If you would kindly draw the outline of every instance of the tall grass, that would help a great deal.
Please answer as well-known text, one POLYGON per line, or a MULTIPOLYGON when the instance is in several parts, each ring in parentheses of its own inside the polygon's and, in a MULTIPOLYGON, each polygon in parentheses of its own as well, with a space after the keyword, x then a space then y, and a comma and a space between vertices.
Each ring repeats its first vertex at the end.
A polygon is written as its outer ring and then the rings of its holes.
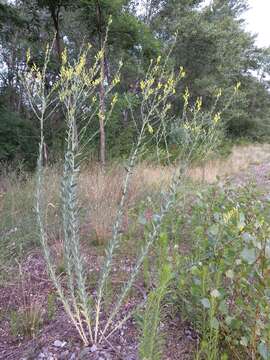
MULTIPOLYGON (((9 265, 14 259, 24 256, 26 251, 38 245, 38 233, 33 206, 34 199, 35 177, 21 169, 20 173, 10 170, 0 176, 1 187, 0 200, 0 213, 1 221, 0 228, 1 240, 0 263, 2 276, 8 275, 9 265)), ((121 194, 120 184, 125 173, 125 169, 121 163, 109 165, 105 173, 99 165, 94 163, 83 167, 79 175, 79 201, 81 225, 80 231, 82 239, 85 243, 104 246, 110 238, 121 194)), ((205 161, 203 165, 190 165, 187 175, 193 180, 214 183, 218 178, 222 181, 226 178, 246 171, 250 165, 263 163, 269 159, 270 155, 269 145, 251 145, 234 146, 231 153, 228 157, 205 161)), ((128 232, 132 224, 130 217, 133 208, 138 202, 155 193, 160 193, 167 189, 175 171, 175 165, 163 166, 144 162, 136 165, 133 175, 124 211, 123 223, 121 229, 122 234, 128 232)), ((55 164, 51 167, 47 166, 44 172, 45 179, 44 184, 44 191, 46 211, 46 226, 51 245, 62 238, 61 219, 61 206, 59 188, 61 181, 61 164, 55 164)))

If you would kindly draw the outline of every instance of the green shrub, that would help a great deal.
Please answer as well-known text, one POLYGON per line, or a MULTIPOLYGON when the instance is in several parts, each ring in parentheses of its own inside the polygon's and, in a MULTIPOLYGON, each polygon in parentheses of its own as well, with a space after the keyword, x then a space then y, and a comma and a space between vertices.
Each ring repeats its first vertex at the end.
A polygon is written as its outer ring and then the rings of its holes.
POLYGON ((0 162, 15 162, 21 161, 26 162, 27 167, 33 168, 36 162, 36 155, 38 146, 38 142, 37 137, 35 133, 34 128, 30 121, 21 118, 16 114, 8 110, 4 107, 0 106, 1 115, 0 128, 0 162))
POLYGON ((175 296, 174 301, 178 308, 193 324, 202 336, 197 356, 198 359, 238 359, 246 357, 253 359, 270 359, 270 353, 270 283, 269 279, 270 265, 270 250, 269 205, 251 186, 242 189, 222 188, 213 187, 197 194, 191 206, 190 213, 185 215, 186 230, 190 235, 190 249, 186 255, 179 255, 177 260, 175 282, 175 296))

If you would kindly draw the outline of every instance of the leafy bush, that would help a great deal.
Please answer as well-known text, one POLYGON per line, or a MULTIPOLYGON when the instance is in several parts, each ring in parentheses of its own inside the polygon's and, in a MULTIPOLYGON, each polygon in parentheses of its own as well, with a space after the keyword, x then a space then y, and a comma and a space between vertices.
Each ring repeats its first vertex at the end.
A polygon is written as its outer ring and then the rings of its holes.
POLYGON ((193 324, 201 335, 200 347, 197 355, 197 359, 227 359, 248 357, 254 359, 270 359, 270 309, 269 305, 270 295, 270 284, 269 280, 270 264, 270 250, 269 205, 267 200, 262 200, 260 195, 251 187, 240 189, 214 187, 196 194, 189 215, 185 215, 186 232, 191 235, 191 247, 186 255, 178 255, 176 263, 175 290, 175 301, 180 310, 193 324))
POLYGON ((0 162, 22 161, 26 161, 27 165, 33 168, 36 161, 36 154, 38 146, 37 138, 32 124, 28 121, 19 117, 18 115, 14 113, 9 111, 4 107, 0 106, 1 115, 0 130, 0 162))

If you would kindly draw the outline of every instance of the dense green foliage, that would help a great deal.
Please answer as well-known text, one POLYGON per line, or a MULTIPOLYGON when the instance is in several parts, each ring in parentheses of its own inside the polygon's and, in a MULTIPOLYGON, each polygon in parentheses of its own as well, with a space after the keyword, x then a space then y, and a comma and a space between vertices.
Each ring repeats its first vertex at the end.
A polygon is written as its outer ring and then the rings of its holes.
POLYGON ((5 163, 12 162, 18 165, 18 162, 21 162, 27 159, 27 164, 30 166, 35 166, 36 160, 36 147, 38 142, 38 138, 31 121, 20 118, 19 114, 9 111, 4 107, 0 107, 1 114, 0 131, 0 161, 5 163))
POLYGON ((223 359, 269 359, 270 354, 269 341, 270 337, 269 282, 270 258, 269 227, 269 202, 255 184, 250 184, 242 188, 237 188, 232 184, 225 184, 224 186, 184 187, 180 189, 177 204, 167 216, 163 223, 161 237, 170 239, 169 246, 162 247, 160 241, 155 244, 155 256, 150 268, 146 263, 146 278, 154 277, 166 257, 172 269, 173 279, 166 299, 167 311, 163 309, 163 313, 174 317, 178 314, 183 319, 189 322, 197 332, 197 336, 200 341, 195 358, 212 360, 223 359))
MULTIPOLYGON (((1 113, 1 134, 7 134, 8 142, 0 140, 0 153, 5 154, 5 159, 23 158, 31 163, 32 159, 25 148, 24 136, 17 137, 9 134, 14 118, 13 113, 22 120, 24 128, 35 127, 35 121, 20 80, 20 74, 26 71, 26 49, 31 48, 31 63, 42 67, 45 46, 55 37, 54 49, 49 65, 47 84, 48 90, 58 75, 62 59, 62 53, 65 47, 71 59, 75 59, 80 51, 83 43, 91 42, 94 52, 106 43, 104 58, 104 84, 105 88, 113 79, 118 67, 119 61, 122 60, 121 81, 117 88, 119 99, 115 110, 105 128, 107 157, 126 157, 136 136, 136 128, 129 109, 129 101, 135 106, 140 88, 140 80, 147 70, 150 60, 160 55, 164 57, 171 48, 172 54, 168 67, 178 69, 182 66, 185 70, 186 76, 180 87, 189 87, 191 103, 201 96, 204 108, 211 108, 213 95, 221 89, 223 96, 219 107, 223 107, 236 83, 241 82, 241 94, 223 115, 227 137, 247 137, 258 140, 266 140, 269 135, 269 118, 270 98, 268 90, 269 84, 268 80, 270 59, 269 49, 258 48, 255 43, 255 36, 246 31, 243 16, 247 8, 247 2, 243 0, 212 1, 210 6, 203 5, 203 0, 149 0, 145 1, 123 0, 81 0, 76 2, 68 1, 23 0, 15 3, 3 2, 0 7, 1 31, 0 39, 1 53, 0 57, 1 65, 0 95, 6 110, 1 113), (110 16, 112 20, 106 42, 106 31, 110 16), (173 46, 174 33, 178 33, 176 42, 173 46)), ((45 123, 49 158, 53 159, 56 153, 62 150, 64 137, 63 110, 58 108, 45 123)), ((175 101, 171 113, 171 119, 179 118, 183 108, 183 99, 175 101)), ((174 145, 171 122, 169 119, 166 126, 168 144, 174 145)), ((101 97, 97 92, 97 97, 101 102, 105 112, 112 99, 101 97)), ((92 144, 92 151, 98 153, 99 136, 92 144)), ((98 117, 88 131, 98 130, 98 117)), ((159 144, 164 147, 164 141, 159 144)), ((35 141, 32 146, 36 149, 35 141)))
POLYGON ((179 258, 181 264, 179 268, 181 272, 177 281, 179 305, 193 320, 197 327, 202 333, 202 341, 199 359, 206 354, 212 359, 225 357, 224 353, 230 358, 238 354, 239 359, 245 356, 256 359, 260 353, 263 359, 269 359, 266 354, 269 338, 269 283, 266 275, 269 271, 268 208, 267 204, 258 199, 258 193, 250 192, 249 188, 238 191, 229 188, 222 191, 215 189, 203 193, 199 193, 193 207, 193 211, 189 223, 193 230, 193 250, 185 259, 179 258), (187 271, 182 273, 183 267, 187 271), (223 344, 223 351, 219 352, 223 344))

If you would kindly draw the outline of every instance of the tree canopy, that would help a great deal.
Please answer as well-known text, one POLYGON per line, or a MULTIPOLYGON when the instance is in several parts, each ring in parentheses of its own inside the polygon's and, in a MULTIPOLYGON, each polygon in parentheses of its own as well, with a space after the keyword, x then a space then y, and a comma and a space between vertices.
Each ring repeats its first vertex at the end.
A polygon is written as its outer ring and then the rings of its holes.
MULTIPOLYGON (((185 68, 186 76, 181 85, 183 89, 188 87, 193 102, 198 97, 202 97, 203 106, 211 108, 213 94, 221 89, 225 105, 228 96, 237 83, 241 83, 241 95, 224 115, 224 122, 228 137, 238 137, 247 136, 254 139, 264 139, 269 136, 269 121, 270 97, 269 90, 270 50, 261 48, 256 45, 256 36, 246 30, 243 15, 248 8, 246 0, 214 0, 207 6, 200 0, 80 0, 76 2, 65 0, 18 0, 14 2, 5 1, 0 4, 0 44, 1 48, 0 95, 2 106, 5 110, 1 114, 0 160, 15 158, 19 149, 22 158, 27 159, 28 149, 24 150, 24 133, 20 131, 22 126, 35 133, 36 124, 25 96, 24 90, 20 83, 20 73, 26 70, 26 54, 30 48, 32 61, 38 65, 42 65, 44 57, 44 49, 55 37, 55 44, 49 65, 50 79, 48 83, 58 76, 62 60, 62 53, 65 48, 71 59, 76 57, 85 43, 92 43, 93 53, 102 47, 108 29, 104 58, 104 81, 112 79, 118 67, 119 61, 123 63, 121 81, 117 88, 119 100, 110 121, 106 126, 106 143, 116 156, 128 153, 131 145, 134 132, 134 121, 128 110, 127 99, 133 102, 136 109, 136 95, 142 74, 146 72, 151 59, 165 56, 172 49, 169 67, 176 69, 185 68), (10 134, 10 128, 13 133, 20 132, 20 139, 4 134, 10 134), (108 28, 109 18, 113 21, 108 28), (20 147, 15 145, 22 140, 20 147)), ((62 128, 61 111, 57 111, 46 125, 47 142, 53 154, 61 149, 63 135, 62 128)), ((180 100, 175 104, 173 117, 181 112, 184 103, 180 100)), ((100 96, 104 110, 110 99, 100 96)), ((98 146, 98 137, 93 146, 98 146)), ((98 120, 93 126, 98 128, 98 120)), ((33 145, 37 141, 33 137, 33 145)))

